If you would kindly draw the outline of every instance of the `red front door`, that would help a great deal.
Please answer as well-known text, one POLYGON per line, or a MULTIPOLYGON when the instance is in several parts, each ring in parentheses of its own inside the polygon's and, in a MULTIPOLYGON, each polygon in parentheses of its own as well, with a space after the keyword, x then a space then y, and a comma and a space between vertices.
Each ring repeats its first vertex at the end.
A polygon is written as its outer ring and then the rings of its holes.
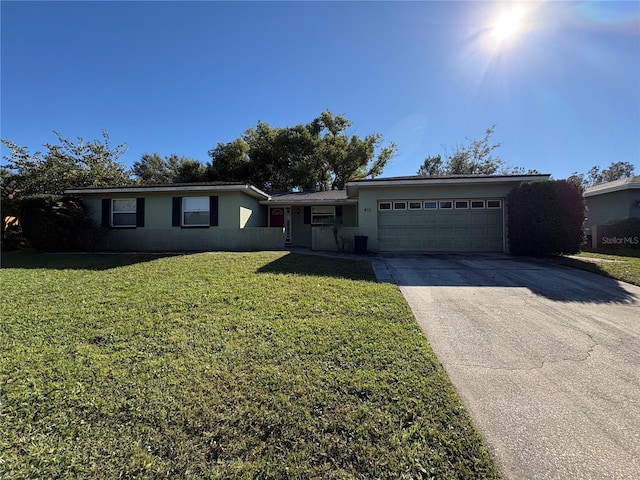
POLYGON ((284 208, 270 208, 270 224, 269 222, 270 227, 284 227, 284 208))

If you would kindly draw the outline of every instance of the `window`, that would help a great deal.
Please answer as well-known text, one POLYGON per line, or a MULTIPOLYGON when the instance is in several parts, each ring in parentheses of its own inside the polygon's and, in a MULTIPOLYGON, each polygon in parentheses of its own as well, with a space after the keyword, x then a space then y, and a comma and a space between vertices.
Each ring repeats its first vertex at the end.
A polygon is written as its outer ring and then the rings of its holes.
POLYGON ((311 224, 313 225, 330 223, 335 217, 335 206, 311 206, 311 224))
POLYGON ((218 226, 218 196, 211 196, 207 197, 172 197, 171 223, 173 227, 182 227, 184 228, 218 226))
POLYGON ((442 209, 452 209, 453 207, 453 202, 451 201, 440 201, 439 204, 439 208, 442 209))
POLYGON ((391 210, 391 202, 379 202, 378 206, 379 210, 391 210))
POLYGON ((437 209, 437 202, 435 201, 424 201, 423 204, 423 208, 426 209, 437 209))
POLYGON ((482 209, 485 207, 484 202, 483 200, 472 200, 471 203, 471 208, 474 209, 482 209))
POLYGON ((492 209, 494 209, 501 208, 502 204, 501 200, 487 200, 487 208, 492 209))
POLYGON ((210 202, 209 197, 184 197, 182 200, 182 226, 210 226, 210 219, 209 210, 210 202))
POLYGON ((407 208, 407 202, 403 201, 399 201, 401 202, 394 202, 393 205, 394 210, 406 210, 407 208))
POLYGON ((410 210, 421 210, 422 206, 422 202, 420 201, 409 201, 408 204, 410 210))
POLYGON ((468 209, 469 207, 469 202, 466 200, 456 200, 455 203, 455 208, 458 209, 468 209))
POLYGON ((137 217, 136 208, 137 202, 135 198, 131 199, 112 199, 111 212, 111 226, 116 227, 136 227, 137 223, 137 217))

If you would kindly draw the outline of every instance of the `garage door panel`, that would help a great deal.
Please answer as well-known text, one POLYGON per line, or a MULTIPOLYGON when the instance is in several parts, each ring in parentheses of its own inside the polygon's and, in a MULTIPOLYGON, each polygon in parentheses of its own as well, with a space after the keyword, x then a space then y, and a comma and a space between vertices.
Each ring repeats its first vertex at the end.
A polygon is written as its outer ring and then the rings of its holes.
POLYGON ((472 246, 472 243, 470 239, 457 238, 453 240, 453 245, 455 250, 463 251, 467 251, 471 250, 472 246))
POLYGON ((489 209, 441 210, 436 210, 378 211, 378 249, 382 251, 462 251, 499 252, 503 251, 503 209, 489 209))

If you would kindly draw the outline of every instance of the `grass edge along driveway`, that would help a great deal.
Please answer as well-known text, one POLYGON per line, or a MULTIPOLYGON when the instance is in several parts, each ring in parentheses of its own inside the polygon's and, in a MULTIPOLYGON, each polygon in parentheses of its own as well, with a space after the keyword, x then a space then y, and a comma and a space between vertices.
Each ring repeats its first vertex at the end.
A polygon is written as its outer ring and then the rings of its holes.
POLYGON ((564 256, 554 258, 554 261, 563 265, 595 273, 639 286, 640 286, 640 252, 628 250, 619 253, 609 252, 605 253, 601 252, 582 252, 578 255, 574 256, 564 256))
POLYGON ((0 477, 7 478, 359 478, 495 478, 499 477, 479 436, 396 286, 376 283, 369 263, 264 251, 260 253, 217 253, 176 256, 11 254, 3 256, 0 346, 0 477))

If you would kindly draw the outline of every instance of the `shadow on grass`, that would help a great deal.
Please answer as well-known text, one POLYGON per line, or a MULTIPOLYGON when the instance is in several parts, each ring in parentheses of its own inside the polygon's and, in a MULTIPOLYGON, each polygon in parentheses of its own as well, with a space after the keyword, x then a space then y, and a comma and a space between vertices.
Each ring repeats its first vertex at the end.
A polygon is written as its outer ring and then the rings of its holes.
POLYGON ((96 271, 105 270, 152 261, 160 258, 178 255, 163 253, 156 254, 150 253, 46 253, 27 251, 2 252, 1 268, 28 269, 75 270, 92 270, 96 271))
POLYGON ((369 262, 358 260, 325 257, 316 255, 290 253, 256 270, 257 273, 268 273, 342 278, 352 280, 359 280, 376 282, 376 278, 369 262))
POLYGON ((609 262, 617 263, 624 262, 626 256, 621 256, 620 260, 610 259, 599 259, 596 257, 584 257, 584 259, 572 257, 559 257, 552 259, 552 262, 562 265, 608 277, 614 280, 618 280, 633 284, 640 287, 640 277, 638 274, 638 266, 631 266, 627 263, 621 263, 626 266, 627 275, 619 274, 609 271, 606 267, 609 262))

